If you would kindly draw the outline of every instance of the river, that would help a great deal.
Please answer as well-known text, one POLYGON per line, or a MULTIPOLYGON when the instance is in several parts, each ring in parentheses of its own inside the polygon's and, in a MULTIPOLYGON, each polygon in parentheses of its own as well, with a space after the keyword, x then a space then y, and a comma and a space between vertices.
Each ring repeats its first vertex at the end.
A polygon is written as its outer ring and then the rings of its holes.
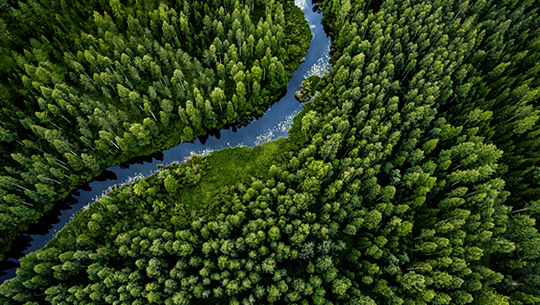
POLYGON ((171 148, 144 158, 138 158, 130 163, 107 168, 102 175, 84 187, 75 191, 65 199, 60 202, 58 208, 48 213, 36 224, 30 226, 29 230, 17 237, 12 249, 7 255, 7 259, 0 263, 0 283, 16 276, 15 270, 19 267, 18 259, 29 253, 44 247, 74 216, 76 212, 102 197, 106 190, 111 186, 133 181, 156 172, 158 164, 169 164, 175 161, 179 162, 184 158, 194 153, 198 155, 207 155, 212 151, 230 147, 245 146, 252 147, 282 137, 287 137, 294 116, 300 112, 303 107, 295 98, 295 91, 299 90, 303 80, 311 75, 322 75, 330 68, 329 61, 329 53, 330 39, 326 34, 321 23, 322 13, 314 11, 314 5, 308 4, 306 0, 295 0, 295 4, 302 9, 310 27, 313 37, 304 61, 294 73, 293 77, 289 80, 286 94, 266 111, 263 116, 244 127, 221 130, 216 136, 211 136, 202 142, 199 138, 192 143, 183 143, 171 148))

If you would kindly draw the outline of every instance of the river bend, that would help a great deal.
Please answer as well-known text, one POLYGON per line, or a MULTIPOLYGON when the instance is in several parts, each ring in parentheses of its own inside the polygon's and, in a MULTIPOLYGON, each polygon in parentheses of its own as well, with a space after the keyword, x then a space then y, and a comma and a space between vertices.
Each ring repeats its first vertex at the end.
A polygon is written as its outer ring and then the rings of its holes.
POLYGON ((7 260, 0 263, 0 284, 7 279, 15 277, 15 272, 19 265, 18 258, 43 247, 74 217, 75 213, 102 197, 110 186, 132 182, 155 172, 158 164, 167 164, 180 161, 193 153, 204 156, 212 151, 230 147, 245 146, 252 147, 282 137, 287 137, 294 116, 300 112, 303 107, 295 98, 295 91, 299 90, 303 80, 309 76, 315 74, 321 76, 330 68, 329 61, 329 53, 330 39, 326 34, 321 23, 322 13, 314 10, 314 5, 308 4, 306 0, 295 0, 295 4, 302 9, 310 27, 313 37, 304 61, 300 65, 288 83, 286 95, 270 107, 263 116, 244 127, 221 130, 217 136, 210 136, 203 143, 199 138, 192 143, 183 143, 171 148, 144 158, 138 158, 138 162, 125 166, 118 165, 107 168, 101 178, 93 181, 89 185, 74 192, 60 203, 61 209, 57 209, 44 216, 37 225, 32 225, 28 231, 20 235, 16 240, 11 251, 7 255, 7 260))

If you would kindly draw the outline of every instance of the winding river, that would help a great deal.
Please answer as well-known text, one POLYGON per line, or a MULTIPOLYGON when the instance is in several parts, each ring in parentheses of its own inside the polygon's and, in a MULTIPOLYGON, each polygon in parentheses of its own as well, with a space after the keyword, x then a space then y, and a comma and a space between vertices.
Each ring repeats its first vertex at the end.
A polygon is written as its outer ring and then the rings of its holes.
POLYGON ((311 75, 322 75, 330 68, 329 61, 329 53, 330 39, 324 31, 321 22, 322 13, 314 11, 314 5, 308 4, 306 0, 295 0, 295 4, 302 9, 311 29, 313 36, 310 47, 304 61, 294 73, 293 77, 289 80, 286 95, 270 107, 259 119, 255 120, 245 127, 221 130, 216 136, 211 136, 202 142, 198 139, 193 143, 183 143, 171 148, 144 158, 140 158, 128 165, 113 166, 106 169, 102 175, 84 187, 75 191, 67 198, 61 201, 58 209, 46 214, 38 224, 33 225, 16 239, 12 251, 7 254, 8 259, 0 263, 0 284, 7 279, 15 277, 15 272, 19 265, 18 258, 44 247, 74 216, 76 212, 102 197, 106 190, 111 186, 133 181, 156 172, 158 164, 169 164, 176 161, 180 161, 193 153, 200 155, 208 155, 211 151, 229 147, 245 146, 252 147, 282 137, 287 137, 293 118, 304 107, 295 98, 295 91, 299 90, 302 80, 311 75))

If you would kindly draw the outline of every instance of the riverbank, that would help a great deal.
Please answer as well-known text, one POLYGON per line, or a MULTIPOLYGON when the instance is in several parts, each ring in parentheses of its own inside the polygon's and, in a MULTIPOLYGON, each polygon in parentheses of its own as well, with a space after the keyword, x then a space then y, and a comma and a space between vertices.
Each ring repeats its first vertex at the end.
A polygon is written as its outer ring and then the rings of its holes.
MULTIPOLYGON (((76 213, 75 217, 44 248, 58 248, 65 252, 65 245, 71 243, 85 233, 88 223, 94 219, 93 214, 103 212, 109 202, 123 193, 127 194, 134 191, 134 185, 142 184, 145 190, 140 194, 148 193, 156 197, 145 197, 146 202, 142 203, 144 214, 156 214, 153 219, 148 219, 143 224, 157 228, 166 228, 173 231, 178 230, 192 221, 202 217, 209 220, 216 216, 221 210, 218 198, 223 190, 234 189, 241 185, 249 185, 255 179, 266 179, 270 177, 268 172, 272 165, 279 165, 292 157, 294 147, 288 138, 281 138, 253 147, 242 147, 228 148, 212 152, 206 156, 198 156, 194 154, 180 162, 176 162, 160 168, 154 174, 121 186, 109 189, 104 197, 76 213), (154 205, 154 200, 165 200, 167 196, 166 192, 160 195, 157 190, 161 180, 165 179, 167 173, 178 172, 178 168, 182 168, 184 182, 179 182, 180 187, 174 191, 174 200, 168 199, 161 204, 154 205), (132 189, 127 192, 125 188, 132 189)), ((135 208, 118 204, 114 210, 121 213, 124 224, 135 225, 141 221, 142 210, 135 208)), ((102 228, 105 232, 110 232, 111 237, 115 237, 119 233, 111 228, 118 226, 112 217, 110 223, 102 228)))

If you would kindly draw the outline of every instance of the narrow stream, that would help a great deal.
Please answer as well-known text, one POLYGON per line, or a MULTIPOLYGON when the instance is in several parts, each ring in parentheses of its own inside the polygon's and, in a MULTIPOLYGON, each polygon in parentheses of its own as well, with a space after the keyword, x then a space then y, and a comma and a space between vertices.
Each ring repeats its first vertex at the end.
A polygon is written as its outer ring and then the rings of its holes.
POLYGON ((311 29, 313 36, 310 47, 304 61, 294 73, 293 77, 289 80, 286 95, 270 107, 262 116, 245 127, 221 130, 218 135, 209 137, 203 143, 198 139, 192 143, 183 143, 171 148, 144 158, 139 158, 135 164, 114 166, 107 168, 102 175, 85 187, 75 191, 60 203, 60 207, 57 211, 49 213, 42 218, 38 224, 32 225, 28 231, 17 238, 7 260, 0 262, 0 284, 5 280, 15 277, 15 272, 19 265, 18 258, 44 247, 74 216, 76 212, 102 197, 106 190, 113 185, 132 182, 140 178, 154 173, 157 169, 157 164, 169 164, 175 161, 179 162, 193 153, 200 155, 208 155, 211 151, 229 147, 245 146, 252 147, 282 137, 287 137, 294 116, 300 112, 303 107, 295 98, 295 91, 299 90, 303 80, 311 75, 322 75, 330 68, 329 61, 329 53, 330 39, 324 31, 321 22, 322 13, 313 11, 315 5, 308 4, 306 0, 295 0, 295 4, 302 9, 311 29))

